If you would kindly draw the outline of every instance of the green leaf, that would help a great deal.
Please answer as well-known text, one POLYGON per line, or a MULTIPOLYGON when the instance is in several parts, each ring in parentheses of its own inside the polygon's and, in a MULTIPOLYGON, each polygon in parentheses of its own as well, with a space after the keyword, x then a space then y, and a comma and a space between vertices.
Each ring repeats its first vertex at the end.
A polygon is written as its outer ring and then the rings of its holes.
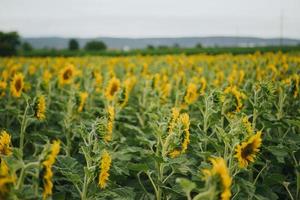
POLYGON ((270 146, 266 148, 275 156, 278 161, 278 162, 283 163, 284 163, 284 159, 287 155, 288 157, 288 149, 283 146, 270 146))
POLYGON ((128 169, 135 171, 144 171, 144 172, 150 169, 148 165, 143 163, 136 163, 138 164, 134 163, 130 163, 127 165, 128 169))
POLYGON ((179 183, 185 193, 188 194, 194 189, 196 188, 196 184, 195 183, 190 181, 190 180, 183 178, 178 178, 177 177, 176 182, 179 183))
POLYGON ((82 177, 84 173, 83 170, 83 166, 75 159, 71 157, 67 156, 58 156, 57 161, 56 167, 57 171, 61 173, 62 175, 66 177, 68 181, 72 182, 73 184, 77 184, 82 182, 82 177))

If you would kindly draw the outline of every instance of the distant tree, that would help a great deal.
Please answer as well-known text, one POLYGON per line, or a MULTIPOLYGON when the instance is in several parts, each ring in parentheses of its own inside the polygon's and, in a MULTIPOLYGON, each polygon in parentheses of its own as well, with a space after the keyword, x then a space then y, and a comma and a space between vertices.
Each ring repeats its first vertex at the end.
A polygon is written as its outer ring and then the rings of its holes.
POLYGON ((91 42, 87 42, 85 46, 85 50, 90 51, 97 51, 106 50, 107 47, 105 43, 101 41, 89 41, 91 42))
POLYGON ((168 49, 169 47, 165 45, 159 45, 158 48, 161 49, 168 49))
POLYGON ((198 45, 197 43, 195 47, 198 48, 202 48, 203 47, 201 43, 198 43, 198 45))
POLYGON ((23 42, 25 43, 22 43, 22 47, 21 47, 23 51, 24 51, 28 52, 33 50, 33 48, 31 44, 27 42, 23 42))
POLYGON ((177 43, 176 43, 172 46, 175 48, 180 48, 180 45, 177 43))
POLYGON ((7 32, 9 33, 0 32, 0 56, 7 56, 16 55, 18 46, 20 45, 20 38, 17 32, 7 32))
POLYGON ((147 45, 147 49, 152 50, 156 48, 152 45, 147 45))
POLYGON ((69 40, 68 49, 72 51, 77 50, 79 50, 79 44, 77 40, 75 39, 71 39, 69 40))

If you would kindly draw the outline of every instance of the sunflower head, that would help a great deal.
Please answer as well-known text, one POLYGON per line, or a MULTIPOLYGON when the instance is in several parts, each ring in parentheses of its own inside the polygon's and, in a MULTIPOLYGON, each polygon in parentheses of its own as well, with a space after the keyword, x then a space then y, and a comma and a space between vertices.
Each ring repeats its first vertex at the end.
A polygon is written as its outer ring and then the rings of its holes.
POLYGON ((43 82, 47 85, 51 79, 52 77, 52 75, 50 71, 49 70, 45 70, 43 73, 42 78, 43 78, 43 82))
POLYGON ((78 108, 78 112, 82 112, 86 101, 88 97, 88 92, 80 92, 79 94, 80 100, 80 104, 78 108))
POLYGON ((100 167, 101 171, 99 175, 98 182, 99 187, 102 189, 106 187, 108 179, 109 179, 109 172, 111 165, 112 160, 110 155, 105 149, 102 155, 100 167))
POLYGON ((118 78, 114 77, 109 81, 109 82, 105 92, 105 97, 106 95, 107 100, 111 101, 115 98, 115 94, 119 91, 120 87, 120 80, 118 78))
POLYGON ((75 69, 74 65, 68 64, 70 65, 65 66, 60 72, 59 77, 59 81, 60 85, 64 85, 71 84, 74 78, 76 73, 76 69, 75 69))
POLYGON ((10 145, 11 143, 11 137, 7 132, 3 130, 2 132, 1 130, 0 139, 0 154, 5 155, 10 155, 12 153, 12 149, 10 145))
POLYGON ((10 185, 16 182, 15 176, 11 175, 10 172, 9 167, 5 161, 6 160, 4 160, 0 158, 0 199, 8 199, 8 195, 10 191, 10 185))
POLYGON ((17 97, 17 98, 21 96, 22 91, 24 88, 24 77, 22 73, 18 73, 16 74, 15 74, 11 83, 10 87, 11 93, 13 97, 17 97))
POLYGON ((209 159, 212 164, 212 168, 210 169, 204 169, 203 168, 202 173, 207 181, 208 180, 210 179, 216 181, 216 183, 220 189, 220 195, 219 199, 224 200, 229 200, 231 196, 231 189, 232 179, 230 176, 230 174, 225 161, 223 158, 218 157, 216 158, 211 158, 209 159))
POLYGON ((35 115, 37 119, 41 121, 45 119, 46 118, 45 114, 46 110, 46 100, 44 95, 40 95, 37 100, 35 115))
POLYGON ((249 163, 256 161, 254 160, 256 156, 260 149, 259 149, 262 143, 262 137, 261 139, 262 132, 260 131, 258 131, 255 135, 251 136, 248 140, 243 142, 240 144, 238 144, 235 150, 236 153, 235 156, 238 159, 239 165, 242 168, 247 167, 249 163))
POLYGON ((197 85, 193 83, 189 83, 188 87, 187 88, 186 94, 184 98, 184 99, 187 104, 191 104, 195 102, 197 100, 198 96, 197 89, 197 85))

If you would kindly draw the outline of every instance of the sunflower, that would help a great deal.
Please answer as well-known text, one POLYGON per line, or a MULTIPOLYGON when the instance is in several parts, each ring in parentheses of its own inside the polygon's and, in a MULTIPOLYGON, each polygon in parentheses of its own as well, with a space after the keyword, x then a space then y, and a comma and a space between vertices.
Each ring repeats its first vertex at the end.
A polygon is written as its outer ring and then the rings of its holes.
POLYGON ((16 183, 15 182, 15 177, 11 175, 9 171, 9 167, 5 161, 6 160, 4 160, 0 158, 0 199, 7 199, 7 194, 9 193, 10 189, 10 184, 16 183))
POLYGON ((207 82, 205 78, 203 76, 200 80, 201 87, 200 92, 201 95, 204 95, 206 87, 207 87, 207 82))
POLYGON ((190 142, 190 134, 189 130, 190 126, 190 119, 188 114, 187 113, 179 114, 180 110, 176 108, 172 108, 172 116, 171 120, 169 124, 168 135, 165 140, 165 144, 164 145, 168 148, 169 145, 171 148, 171 150, 168 150, 168 155, 172 158, 174 158, 186 152, 187 149, 190 142), (181 130, 178 132, 173 130, 176 126, 180 126, 181 130), (177 140, 178 139, 179 139, 182 147, 178 147, 176 142, 172 143, 177 140), (173 148, 175 144, 177 147, 173 148))
POLYGON ((209 180, 208 177, 217 177, 219 181, 220 179, 221 185, 221 189, 220 198, 218 199, 225 200, 229 200, 231 196, 231 189, 232 179, 230 176, 230 174, 225 161, 223 158, 217 157, 219 158, 211 158, 209 159, 212 164, 212 168, 210 169, 203 169, 202 172, 207 180, 209 180))
POLYGON ((171 88, 172 90, 172 85, 170 83, 166 82, 164 82, 161 86, 160 90, 161 94, 162 101, 163 100, 168 100, 166 99, 170 96, 171 88))
POLYGON ((124 84, 124 90, 122 94, 123 94, 124 97, 121 102, 120 100, 121 106, 122 108, 126 106, 128 102, 130 94, 132 90, 135 85, 137 80, 135 76, 131 76, 125 80, 123 86, 124 84))
POLYGON ((111 164, 111 162, 112 160, 110 155, 105 149, 102 155, 100 169, 101 167, 101 173, 100 171, 99 177, 98 184, 101 189, 105 188, 106 187, 109 176, 109 171, 111 164))
POLYGON ((11 137, 7 132, 3 130, 2 132, 1 130, 0 141, 0 154, 5 155, 10 155, 12 153, 12 149, 10 145, 11 143, 11 137))
POLYGON ((85 104, 88 97, 88 93, 86 92, 80 92, 79 94, 80 100, 80 104, 78 108, 78 112, 82 112, 85 104))
POLYGON ((58 140, 54 140, 50 148, 50 152, 46 159, 46 160, 43 161, 42 164, 44 168, 43 183, 44 184, 43 199, 47 199, 48 196, 52 195, 52 191, 53 185, 52 178, 53 176, 52 167, 55 162, 56 158, 59 153, 60 149, 60 141, 58 140))
POLYGON ((18 73, 16 74, 15 74, 12 81, 11 82, 10 88, 11 92, 11 95, 14 97, 20 97, 23 89, 24 89, 24 77, 22 73, 18 73))
POLYGON ((236 86, 231 86, 227 87, 224 91, 224 94, 232 94, 236 100, 236 110, 234 111, 239 112, 240 112, 241 108, 242 110, 243 105, 242 101, 247 98, 245 94, 244 93, 239 91, 236 86))
POLYGON ((93 75, 95 80, 94 85, 96 92, 100 92, 102 87, 103 79, 103 78, 100 72, 96 71, 94 71, 93 75))
POLYGON ((198 97, 197 88, 196 84, 192 83, 189 83, 188 87, 187 88, 186 94, 184 98, 185 101, 188 105, 194 103, 197 99, 198 97))
POLYGON ((182 153, 183 153, 187 150, 188 146, 188 145, 190 142, 190 131, 189 133, 190 122, 189 115, 186 113, 184 113, 180 115, 180 119, 182 123, 184 131, 185 134, 184 139, 182 143, 182 153))
POLYGON ((76 69, 75 69, 74 65, 69 64, 69 65, 66 66, 60 71, 59 76, 59 84, 62 85, 71 84, 73 80, 76 73, 76 69))
POLYGON ((51 79, 52 77, 52 75, 50 71, 49 70, 45 70, 43 73, 42 78, 43 78, 43 82, 47 85, 51 79))
POLYGON ((172 112, 172 116, 169 123, 168 128, 169 135, 171 133, 172 133, 175 126, 178 120, 180 113, 180 109, 175 107, 173 107, 171 111, 172 112))
POLYGON ((7 87, 7 85, 6 81, 0 81, 0 97, 6 96, 5 95, 5 91, 7 87))
POLYGON ((254 162, 256 155, 259 151, 261 149, 259 149, 262 143, 262 137, 261 139, 262 132, 260 131, 258 131, 255 135, 251 136, 247 141, 243 142, 240 144, 238 144, 235 150, 236 153, 235 156, 238 159, 239 165, 242 168, 247 167, 250 162, 254 162))
POLYGON ((114 98, 116 93, 119 91, 120 87, 120 80, 118 78, 114 77, 112 78, 111 78, 108 84, 108 87, 106 88, 105 95, 107 100, 112 101, 114 98))
POLYGON ((115 110, 113 106, 108 106, 107 111, 107 116, 108 114, 107 119, 108 119, 107 124, 107 132, 105 136, 104 135, 104 139, 106 142, 111 141, 112 137, 114 123, 115 117, 115 110))
POLYGON ((38 98, 36 107, 36 111, 35 115, 37 119, 41 121, 45 119, 46 118, 45 114, 46 110, 46 102, 45 97, 44 95, 40 95, 38 98))

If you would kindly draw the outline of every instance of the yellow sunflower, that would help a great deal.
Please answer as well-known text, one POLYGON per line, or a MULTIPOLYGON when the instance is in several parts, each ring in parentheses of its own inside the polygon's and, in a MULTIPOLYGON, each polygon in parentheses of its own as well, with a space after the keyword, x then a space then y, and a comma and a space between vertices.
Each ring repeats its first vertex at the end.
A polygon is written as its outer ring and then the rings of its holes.
POLYGON ((79 94, 80 100, 80 104, 78 108, 78 112, 82 112, 87 99, 89 94, 86 92, 80 92, 79 94))
POLYGON ((59 140, 55 140, 51 145, 50 150, 50 152, 46 159, 42 162, 44 169, 43 181, 44 187, 43 195, 43 199, 47 199, 48 196, 52 195, 53 182, 52 181, 53 176, 52 167, 54 165, 56 158, 59 153, 60 149, 60 142, 59 140))
POLYGON ((111 141, 112 137, 114 124, 115 116, 115 108, 112 106, 108 106, 107 111, 107 116, 108 114, 107 119, 108 119, 107 126, 107 132, 105 136, 104 137, 105 142, 107 142, 111 141))
POLYGON ((0 141, 0 154, 5 155, 10 155, 12 152, 12 147, 10 146, 11 144, 11 137, 7 132, 3 130, 2 132, 1 130, 0 141))
POLYGON ((259 149, 262 143, 262 137, 261 139, 262 132, 260 131, 258 131, 255 135, 251 136, 247 141, 243 142, 240 144, 238 144, 235 150, 236 153, 235 156, 238 159, 239 165, 242 168, 247 167, 250 162, 254 162, 256 155, 259 151, 261 149, 259 149))
POLYGON ((210 169, 203 169, 202 172, 207 180, 209 176, 210 177, 215 177, 215 176, 219 177, 221 184, 221 189, 220 198, 218 199, 225 200, 229 200, 231 196, 231 189, 232 179, 230 176, 230 174, 225 161, 223 158, 218 157, 216 158, 211 158, 209 159, 212 164, 212 168, 210 169))
POLYGON ((104 151, 101 159, 101 163, 100 165, 101 171, 99 175, 98 182, 99 187, 102 189, 106 187, 109 176, 110 175, 109 172, 112 160, 110 155, 105 149, 104 151))
POLYGON ((186 94, 184 98, 185 101, 188 105, 193 103, 197 100, 198 96, 197 89, 197 85, 193 83, 189 83, 189 84, 187 88, 186 94))
POLYGON ((37 100, 36 111, 35 116, 36 114, 37 119, 41 121, 45 119, 46 118, 45 114, 46 110, 46 102, 45 97, 44 95, 40 95, 37 100))
POLYGON ((106 88, 105 95, 107 99, 107 100, 112 101, 114 98, 116 93, 119 91, 120 87, 120 80, 118 78, 114 77, 111 79, 110 80, 108 84, 108 87, 106 88))
POLYGON ((19 73, 15 74, 12 81, 11 82, 10 88, 11 94, 14 97, 20 97, 23 89, 24 89, 24 77, 22 73, 19 73))
POLYGON ((59 84, 62 85, 71 84, 73 80, 76 73, 76 69, 75 69, 74 65, 69 64, 69 65, 66 66, 60 71, 59 76, 59 84))

